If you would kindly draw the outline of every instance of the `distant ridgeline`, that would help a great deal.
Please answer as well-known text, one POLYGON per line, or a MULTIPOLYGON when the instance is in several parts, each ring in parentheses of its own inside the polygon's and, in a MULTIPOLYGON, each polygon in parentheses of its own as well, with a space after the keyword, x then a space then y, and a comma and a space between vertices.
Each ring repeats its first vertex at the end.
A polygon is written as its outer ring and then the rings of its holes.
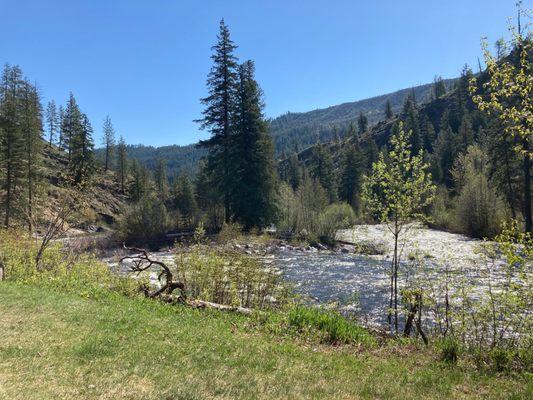
MULTIPOLYGON (((273 138, 277 157, 283 159, 287 155, 294 152, 300 152, 318 142, 324 143, 332 141, 337 137, 342 138, 348 135, 348 128, 351 123, 357 124, 357 119, 362 112, 371 126, 385 119, 385 112, 386 102, 390 101, 391 109, 395 114, 400 112, 407 96, 414 93, 416 103, 420 105, 432 100, 434 83, 417 86, 413 88, 399 90, 395 92, 353 102, 346 103, 308 112, 296 113, 289 112, 270 121, 270 132, 273 138)), ((198 162, 207 152, 203 149, 197 148, 195 144, 183 146, 174 145, 159 147, 140 145, 127 145, 127 151, 128 157, 136 160, 151 170, 155 169, 158 158, 165 159, 169 177, 183 173, 194 176, 197 170, 198 162)), ((452 88, 457 79, 442 80, 448 90, 452 88)), ((98 149, 96 154, 103 156, 103 149, 98 149)))

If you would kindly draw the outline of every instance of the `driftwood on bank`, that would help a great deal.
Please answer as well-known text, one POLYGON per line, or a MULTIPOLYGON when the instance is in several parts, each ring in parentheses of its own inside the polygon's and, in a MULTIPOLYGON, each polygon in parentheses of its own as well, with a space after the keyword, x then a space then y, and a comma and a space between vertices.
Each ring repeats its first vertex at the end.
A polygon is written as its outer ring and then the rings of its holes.
POLYGON ((139 274, 155 266, 159 267, 161 270, 158 276, 158 279, 161 284, 161 288, 151 291, 146 287, 143 288, 145 295, 150 298, 157 298, 164 294, 171 295, 176 289, 180 289, 181 293, 181 297, 185 300, 185 285, 181 282, 174 281, 173 273, 164 262, 157 260, 151 258, 148 252, 144 249, 133 247, 128 247, 123 244, 124 249, 137 253, 133 255, 122 257, 120 263, 129 260, 132 262, 131 271, 139 274))
POLYGON ((133 247, 122 246, 127 250, 136 253, 119 259, 121 263, 129 259, 133 264, 130 268, 132 272, 139 274, 155 266, 161 269, 158 278, 162 286, 159 289, 151 291, 148 287, 144 286, 142 290, 147 297, 160 300, 167 303, 174 304, 180 303, 195 308, 203 308, 214 309, 222 311, 229 311, 248 315, 252 313, 253 309, 242 307, 237 307, 199 300, 187 300, 184 283, 175 280, 172 271, 164 262, 151 258, 148 252, 144 249, 133 247), (177 289, 181 290, 179 295, 172 294, 177 289))

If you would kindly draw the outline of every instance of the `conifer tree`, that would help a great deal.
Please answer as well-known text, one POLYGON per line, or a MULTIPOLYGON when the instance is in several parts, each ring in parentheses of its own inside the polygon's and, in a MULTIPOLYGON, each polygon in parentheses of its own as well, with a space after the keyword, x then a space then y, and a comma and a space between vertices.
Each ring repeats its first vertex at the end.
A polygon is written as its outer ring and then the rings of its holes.
POLYGON ((19 67, 6 64, 3 71, 0 92, 0 127, 1 171, 3 171, 2 180, 2 201, 4 216, 4 225, 9 228, 12 224, 13 217, 21 212, 20 201, 22 189, 22 182, 25 173, 24 164, 24 138, 20 123, 21 119, 21 102, 23 87, 22 73, 19 67))
POLYGON ((63 116, 61 128, 63 138, 62 143, 63 147, 67 150, 69 163, 70 163, 72 154, 72 146, 73 136, 80 135, 82 128, 82 115, 73 94, 70 93, 66 108, 63 116))
POLYGON ((116 156, 116 172, 121 193, 124 194, 125 192, 125 187, 128 167, 126 145, 123 137, 121 136, 118 142, 116 156))
POLYGON ((53 143, 59 128, 59 117, 55 102, 56 101, 52 100, 48 102, 46 110, 46 122, 49 140, 49 146, 51 147, 53 143))
POLYGON ((105 152, 104 171, 107 172, 111 167, 111 161, 113 157, 115 142, 115 132, 110 118, 108 114, 104 120, 103 129, 103 134, 102 143, 105 148, 105 152))
POLYGON ((424 150, 427 152, 432 152, 434 143, 436 138, 435 130, 431 122, 425 113, 423 113, 420 119, 420 134, 422 141, 424 150))
POLYGON ((358 120, 358 124, 359 134, 361 134, 365 132, 367 130, 368 126, 368 120, 366 116, 361 112, 359 114, 358 120))
POLYGON ((60 149, 64 149, 64 138, 63 125, 65 117, 65 111, 63 107, 63 105, 60 105, 58 109, 58 148, 60 149))
POLYGON ((300 186, 302 179, 302 169, 298 157, 297 153, 292 153, 289 158, 287 162, 287 171, 286 178, 292 189, 295 190, 300 186))
POLYGON ((129 190, 130 196, 133 201, 138 201, 142 198, 149 193, 150 185, 150 181, 147 169, 144 166, 140 165, 136 159, 133 159, 131 166, 132 178, 131 186, 129 190))
POLYGON ((361 182, 362 166, 362 157, 358 147, 356 144, 351 144, 346 147, 343 155, 340 174, 339 195, 340 199, 350 204, 356 213, 359 211, 359 191, 361 182))
POLYGON ((201 123, 201 129, 208 129, 211 134, 210 138, 199 143, 210 151, 207 166, 216 177, 214 181, 223 199, 226 214, 225 218, 229 221, 232 213, 230 202, 231 191, 235 188, 235 176, 231 168, 232 122, 235 113, 237 84, 237 60, 233 53, 237 47, 231 39, 229 29, 222 19, 217 37, 217 44, 211 48, 215 52, 211 57, 214 63, 208 76, 207 83, 209 95, 200 101, 205 105, 202 119, 197 121, 201 123))
POLYGON ((445 94, 446 94, 446 87, 442 78, 443 77, 437 76, 434 78, 433 89, 434 99, 438 99, 441 97, 445 94))
POLYGON ((311 171, 312 177, 318 180, 322 187, 327 191, 330 203, 336 202, 337 194, 336 179, 335 179, 333 162, 329 148, 324 146, 322 143, 318 143, 313 150, 313 155, 311 171))
POLYGON ((276 169, 274 159, 274 150, 271 137, 268 133, 268 125, 263 114, 264 103, 262 91, 255 79, 255 68, 252 61, 245 61, 239 68, 237 99, 237 104, 235 116, 235 131, 232 141, 232 168, 234 168, 237 181, 231 196, 231 201, 236 219, 248 228, 255 226, 264 227, 273 222, 276 212, 276 169))
POLYGON ((462 119, 458 134, 459 138, 459 151, 466 152, 467 148, 474 143, 474 134, 472 125, 472 121, 469 115, 465 114, 462 119))
POLYGON ((386 119, 391 119, 394 115, 392 108, 391 102, 388 98, 385 105, 385 115, 386 119))
POLYGON ((26 166, 25 183, 26 199, 25 210, 26 218, 30 232, 33 230, 33 224, 36 194, 40 179, 41 173, 40 169, 41 159, 41 154, 43 142, 41 136, 43 131, 42 122, 42 111, 39 94, 36 87, 25 81, 23 84, 23 106, 22 127, 23 131, 25 148, 24 155, 24 162, 26 166))
POLYGON ((76 124, 75 129, 71 131, 69 147, 71 154, 69 164, 69 168, 75 184, 82 185, 87 183, 94 170, 94 143, 92 137, 93 130, 88 118, 85 114, 80 114, 80 118, 79 125, 76 124))
POLYGON ((154 181, 158 196, 163 202, 167 201, 169 197, 169 192, 167 172, 166 162, 160 156, 156 162, 154 173, 154 181))
POLYGON ((173 198, 174 208, 179 211, 180 225, 185 225, 185 227, 190 227, 193 225, 193 221, 198 209, 193 186, 188 177, 187 174, 182 173, 177 179, 175 179, 173 191, 173 198))
POLYGON ((404 130, 411 131, 410 139, 411 141, 411 149, 413 152, 413 154, 418 154, 422 148, 422 140, 420 132, 420 125, 418 115, 418 111, 412 94, 406 97, 403 107, 404 130))

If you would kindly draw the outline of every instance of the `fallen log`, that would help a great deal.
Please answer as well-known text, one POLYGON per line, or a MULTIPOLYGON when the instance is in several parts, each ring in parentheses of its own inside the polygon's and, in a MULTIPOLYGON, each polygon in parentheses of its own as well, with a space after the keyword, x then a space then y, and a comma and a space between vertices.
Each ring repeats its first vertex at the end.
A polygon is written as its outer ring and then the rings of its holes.
POLYGON ((231 306, 222 304, 199 300, 184 300, 182 296, 178 296, 170 294, 162 294, 157 297, 158 300, 170 304, 180 304, 194 308, 201 309, 212 309, 221 311, 234 312, 239 313, 244 315, 248 315, 252 314, 255 310, 249 308, 237 306, 231 306))
POLYGON ((214 309, 222 311, 227 311, 240 313, 245 315, 249 315, 253 313, 253 310, 249 308, 237 306, 238 307, 226 305, 199 300, 193 300, 191 301, 187 301, 186 304, 192 307, 197 308, 203 308, 214 309))

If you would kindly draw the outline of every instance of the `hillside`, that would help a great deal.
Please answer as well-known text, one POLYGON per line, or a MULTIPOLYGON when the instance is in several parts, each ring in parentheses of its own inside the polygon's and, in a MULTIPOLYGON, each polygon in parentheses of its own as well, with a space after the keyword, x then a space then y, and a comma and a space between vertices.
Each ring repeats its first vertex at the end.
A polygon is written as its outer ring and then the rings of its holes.
MULTIPOLYGON (((110 171, 105 173, 99 169, 92 179, 92 184, 83 193, 88 201, 80 202, 83 206, 82 210, 72 220, 72 226, 77 228, 86 229, 91 225, 109 225, 114 223, 123 211, 127 200, 127 196, 121 194, 113 172, 110 171)), ((67 155, 64 151, 60 151, 57 147, 45 144, 43 148, 43 174, 46 182, 51 183, 47 188, 47 200, 44 212, 46 215, 47 209, 52 209, 57 206, 58 200, 63 190, 65 174, 68 169, 67 155)))
MULTIPOLYGON (((414 92, 416 104, 424 104, 432 100, 433 83, 417 86, 412 88, 402 89, 395 92, 357 101, 340 104, 323 109, 319 109, 303 113, 288 113, 276 118, 271 121, 270 128, 278 154, 291 152, 297 149, 301 150, 318 142, 327 142, 334 139, 336 128, 340 137, 344 136, 350 123, 355 121, 361 112, 367 117, 370 127, 385 118, 385 102, 390 101, 394 113, 399 113, 407 95, 414 92)), ((444 80, 445 85, 449 90, 457 79, 444 80)))
MULTIPOLYGON (((300 151, 314 144, 319 140, 323 142, 329 142, 335 137, 335 128, 340 138, 346 135, 348 124, 355 122, 361 111, 367 118, 371 126, 384 119, 385 102, 390 101, 394 114, 399 112, 407 95, 414 92, 416 103, 421 104, 429 102, 432 95, 433 83, 430 83, 370 98, 306 112, 296 113, 289 112, 270 121, 270 132, 273 138, 277 156, 281 156, 296 150, 300 151)), ((206 153, 204 149, 197 148, 195 144, 180 146, 176 145, 157 147, 141 145, 127 145, 128 156, 153 169, 158 158, 163 158, 166 162, 169 176, 185 172, 195 175, 198 162, 206 153)), ((448 89, 452 87, 456 79, 443 80, 448 89)), ((102 150, 98 149, 97 154, 102 155, 102 150)))
MULTIPOLYGON (((454 133, 459 130, 460 121, 454 120, 454 113, 457 108, 457 89, 455 88, 450 90, 443 96, 437 99, 433 99, 422 103, 419 100, 418 113, 419 118, 426 117, 437 133, 444 113, 448 113, 450 120, 450 124, 454 133)), ((370 126, 368 130, 358 137, 360 145, 364 146, 372 140, 381 148, 387 144, 393 128, 398 121, 403 120, 405 116, 404 117, 398 109, 398 114, 388 120, 384 118, 375 124, 370 126)), ((338 144, 330 140, 326 145, 330 151, 335 165, 338 167, 341 159, 342 151, 345 148, 342 142, 338 144)), ((312 143, 311 145, 298 153, 298 158, 305 165, 309 166, 312 161, 313 154, 316 144, 312 143)), ((349 143, 353 141, 352 137, 343 138, 343 143, 349 143)), ((283 160, 280 165, 282 169, 286 164, 286 160, 283 160)), ((480 125, 480 121, 475 121, 476 125, 480 125)), ((474 113, 473 107, 470 107, 472 113, 474 113)))

